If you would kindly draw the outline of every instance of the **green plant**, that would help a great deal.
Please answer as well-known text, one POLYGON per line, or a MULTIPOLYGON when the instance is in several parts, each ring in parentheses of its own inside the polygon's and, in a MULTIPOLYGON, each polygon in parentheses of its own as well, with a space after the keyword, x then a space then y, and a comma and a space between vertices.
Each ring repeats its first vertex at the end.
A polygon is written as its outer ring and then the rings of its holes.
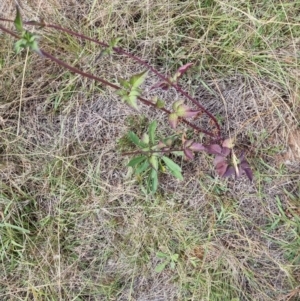
POLYGON ((157 190, 158 182, 158 178, 159 172, 164 172, 167 168, 171 174, 178 179, 182 181, 183 177, 181 171, 181 167, 168 157, 164 155, 169 149, 172 145, 173 137, 169 137, 159 142, 155 134, 158 122, 154 121, 149 124, 148 132, 144 133, 141 139, 132 131, 128 133, 128 139, 141 150, 134 153, 139 153, 129 161, 128 166, 132 167, 135 171, 135 175, 141 177, 146 180, 147 191, 155 192, 157 190))
POLYGON ((162 262, 156 266, 155 271, 159 273, 163 271, 167 266, 170 266, 171 269, 174 270, 178 261, 179 257, 179 254, 169 254, 158 251, 156 254, 156 256, 161 259, 162 259, 162 262))
MULTIPOLYGON (((155 140, 156 121, 151 123, 148 130, 140 140, 133 131, 127 135, 139 150, 135 152, 128 152, 123 155, 137 155, 127 164, 135 169, 135 174, 146 179, 148 191, 155 192, 158 186, 158 171, 168 169, 172 175, 179 179, 183 179, 180 167, 166 155, 180 152, 185 160, 193 160, 195 152, 204 152, 214 155, 214 166, 218 175, 223 178, 233 175, 240 177, 243 173, 252 181, 253 176, 252 171, 243 151, 237 156, 234 150, 234 139, 222 137, 219 123, 216 117, 178 85, 178 81, 188 69, 192 67, 194 63, 188 63, 180 67, 173 76, 166 77, 140 58, 124 50, 118 46, 119 38, 113 39, 107 44, 53 24, 35 21, 23 22, 18 7, 14 24, 19 35, 0 25, 0 29, 18 39, 14 47, 18 53, 24 48, 34 51, 43 57, 51 60, 70 71, 99 82, 114 89, 123 102, 135 110, 140 110, 139 102, 161 112, 168 116, 168 122, 173 130, 178 128, 179 123, 183 123, 198 133, 203 133, 207 138, 204 145, 192 139, 186 139, 185 131, 177 130, 175 137, 182 145, 178 148, 171 147, 173 144, 167 143, 170 137, 164 138, 159 142, 155 140), (64 62, 38 47, 37 36, 24 29, 24 24, 29 25, 52 28, 75 36, 81 39, 91 41, 99 45, 103 48, 101 55, 109 55, 113 53, 122 54, 135 61, 147 70, 132 76, 128 79, 119 79, 119 86, 107 80, 83 71, 64 62), (143 91, 142 86, 150 70, 161 80, 150 89, 161 89, 166 90, 170 88, 174 89, 185 98, 174 102, 171 111, 166 108, 164 101, 155 97, 150 100, 142 97, 143 91), (188 120, 190 118, 199 119, 203 114, 207 115, 214 128, 210 130, 201 128, 188 120), (190 101, 196 108, 187 105, 186 100, 190 101)), ((14 22, 1 17, 0 20, 14 22)))

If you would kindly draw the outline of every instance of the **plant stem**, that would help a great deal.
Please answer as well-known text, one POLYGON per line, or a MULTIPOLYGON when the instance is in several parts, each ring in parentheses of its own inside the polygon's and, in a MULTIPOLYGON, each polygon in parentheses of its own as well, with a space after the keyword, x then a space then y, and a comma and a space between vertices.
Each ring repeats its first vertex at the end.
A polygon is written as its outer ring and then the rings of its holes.
MULTIPOLYGON (((40 53, 45 57, 53 61, 59 65, 67 69, 84 77, 100 82, 105 85, 113 88, 117 90, 121 89, 122 88, 112 83, 101 78, 85 72, 64 62, 50 54, 40 49, 40 53)), ((214 134, 206 130, 202 129, 183 118, 180 120, 198 132, 201 132, 213 138, 215 138, 214 134)), ((138 99, 142 102, 147 105, 155 108, 161 110, 168 115, 172 113, 168 110, 164 108, 159 108, 152 102, 142 97, 138 97, 138 99)), ((0 25, 0 29, 18 39, 21 38, 13 32, 0 25)), ((69 32, 69 30, 63 29, 65 31, 69 32)), ((88 39, 93 41, 95 39, 92 39, 88 38, 88 39)), ((0 20, 4 20, 1 17, 0 20)), ((79 34, 75 34, 80 36, 82 36, 79 34)), ((56 24, 54 28, 58 27, 56 26, 56 24)))
MULTIPOLYGON (((149 64, 144 60, 126 51, 119 47, 114 47, 113 49, 116 53, 125 55, 130 58, 136 61, 150 70, 155 74, 162 80, 166 82, 184 96, 192 102, 208 116, 214 123, 217 129, 217 137, 220 138, 221 136, 221 131, 220 126, 215 116, 206 109, 197 101, 186 92, 179 86, 171 81, 166 77, 149 64)), ((46 27, 51 28, 73 35, 78 37, 82 39, 91 41, 103 47, 110 47, 107 43, 99 41, 99 40, 91 38, 79 33, 62 27, 58 25, 52 24, 48 24, 44 22, 28 21, 23 24, 32 25, 46 27)), ((11 20, 6 19, 0 18, 0 20, 5 21, 14 22, 11 20)))

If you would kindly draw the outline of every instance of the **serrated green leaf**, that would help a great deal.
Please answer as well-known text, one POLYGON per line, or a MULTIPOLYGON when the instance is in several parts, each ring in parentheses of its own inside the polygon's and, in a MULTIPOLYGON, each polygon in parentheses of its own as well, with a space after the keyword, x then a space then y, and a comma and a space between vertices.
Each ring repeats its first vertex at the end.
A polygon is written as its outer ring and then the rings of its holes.
POLYGON ((157 123, 158 122, 154 121, 150 123, 148 130, 150 142, 152 145, 155 144, 155 132, 157 127, 157 123))
POLYGON ((147 70, 145 71, 140 73, 132 76, 129 81, 133 89, 138 88, 145 80, 147 76, 148 72, 147 70))
POLYGON ((126 89, 128 89, 132 86, 131 85, 127 80, 120 78, 118 78, 118 81, 120 85, 121 86, 126 89))
POLYGON ((147 159, 145 156, 139 156, 137 157, 136 157, 130 160, 128 164, 127 165, 127 166, 134 167, 139 164, 143 161, 147 159))
POLYGON ((147 147, 147 145, 140 140, 140 139, 134 132, 130 131, 128 134, 128 137, 132 143, 133 142, 136 145, 142 148, 147 147))
POLYGON ((165 163, 167 167, 173 176, 180 180, 183 180, 183 177, 181 173, 181 169, 179 165, 177 164, 172 160, 167 157, 163 156, 162 159, 165 163))
POLYGON ((128 99, 124 101, 130 106, 130 107, 134 109, 139 110, 139 109, 137 101, 137 97, 135 96, 128 96, 128 99))
POLYGON ((165 262, 164 262, 160 264, 155 267, 155 272, 159 273, 163 271, 166 267, 168 263, 167 261, 165 262))
POLYGON ((150 165, 150 162, 149 164, 148 160, 147 160, 137 168, 135 172, 135 175, 138 175, 144 172, 150 165))
POLYGON ((15 27, 18 32, 21 33, 22 33, 23 29, 23 24, 21 15, 20 10, 18 6, 16 6, 16 16, 14 22, 15 27))
POLYGON ((132 96, 136 97, 140 95, 142 93, 137 89, 132 89, 129 94, 130 98, 132 96))
POLYGON ((114 92, 116 93, 116 94, 122 97, 127 96, 128 96, 128 92, 126 90, 120 89, 114 92))

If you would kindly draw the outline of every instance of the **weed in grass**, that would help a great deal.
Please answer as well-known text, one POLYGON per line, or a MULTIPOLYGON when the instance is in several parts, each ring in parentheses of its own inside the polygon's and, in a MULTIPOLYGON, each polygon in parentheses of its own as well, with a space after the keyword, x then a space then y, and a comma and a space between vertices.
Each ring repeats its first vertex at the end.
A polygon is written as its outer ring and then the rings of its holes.
MULTIPOLYGON (((297 113, 297 61, 294 50, 297 43, 286 29, 290 28, 297 36, 297 3, 288 4, 277 1, 180 1, 124 2, 116 1, 72 2, 30 0, 22 3, 32 20, 41 4, 45 18, 86 34, 108 40, 116 36, 124 37, 121 44, 144 58, 152 57, 150 63, 164 70, 176 70, 188 62, 196 62, 180 80, 180 84, 216 116, 223 117, 222 130, 237 134, 237 149, 250 149, 249 158, 263 158, 250 161, 255 170, 255 182, 252 186, 244 177, 236 181, 219 179, 213 168, 213 158, 202 152, 195 155, 194 160, 185 163, 176 153, 169 156, 181 167, 185 179, 180 182, 160 171, 160 188, 154 196, 136 187, 136 182, 126 177, 127 169, 115 143, 128 129, 142 139, 152 121, 157 120, 156 140, 174 135, 186 125, 179 123, 176 132, 155 112, 142 105, 140 113, 114 101, 115 95, 101 86, 71 73, 34 54, 29 54, 24 87, 20 125, 20 135, 16 136, 18 105, 25 50, 16 57, 12 50, 10 37, 1 34, 1 55, 5 60, 0 76, 1 114, 0 127, 1 137, 0 200, 11 204, 0 221, 31 231, 25 234, 15 230, 13 236, 19 245, 18 252, 3 252, 10 260, 0 261, 0 300, 20 300, 150 300, 229 300, 251 301, 298 300, 300 275, 296 252, 299 196, 299 175, 297 161, 289 157, 294 166, 284 164, 285 160, 277 157, 286 145, 285 139, 294 122, 290 112, 297 113), (47 102, 53 93, 57 96, 70 82, 74 82, 74 91, 67 103, 63 97, 54 115, 47 102), (165 260, 157 256, 158 252, 170 255, 179 254, 173 270, 169 264, 159 273, 154 269, 165 260), (267 31, 260 30, 259 49, 253 48, 257 28, 253 20, 269 22, 267 31), (132 115, 131 125, 123 120, 132 115), (279 211, 278 198, 284 215, 279 211), (159 59, 154 55, 159 48, 159 59)), ((70 36, 53 34, 47 28, 47 36, 36 30, 43 38, 38 45, 45 50, 56 51, 71 64, 117 83, 119 76, 127 80, 144 70, 120 55, 103 56, 93 65, 94 59, 101 51, 90 42, 84 43, 70 36)), ((173 88, 166 91, 161 89, 145 90, 158 82, 149 75, 141 87, 149 99, 156 95, 170 110, 173 102, 181 98, 173 88)), ((208 138, 186 130, 186 139, 206 144, 208 138)), ((126 135, 123 152, 133 152, 138 149, 126 135)), ((202 113, 201 118, 190 121, 206 129, 206 119, 202 113)), ((182 149, 181 133, 174 142, 173 148, 182 149)), ((4 238, 10 229, 1 228, 4 238)))
MULTIPOLYGON (((134 132, 129 132, 129 137, 133 143, 142 149, 134 153, 141 155, 133 159, 129 162, 129 166, 136 169, 136 174, 141 176, 147 180, 147 190, 155 193, 158 187, 158 175, 157 173, 160 160, 164 161, 173 176, 181 180, 183 179, 180 167, 176 163, 166 156, 166 153, 181 152, 184 160, 193 160, 195 152, 203 151, 215 156, 214 166, 218 175, 222 177, 228 177, 234 174, 236 178, 244 174, 252 181, 253 176, 252 171, 248 162, 245 158, 244 151, 237 157, 233 149, 234 145, 234 138, 225 139, 221 137, 221 131, 219 123, 216 117, 207 110, 198 102, 181 88, 177 81, 193 66, 193 63, 188 63, 178 68, 174 75, 166 77, 164 76, 142 59, 127 52, 118 46, 120 38, 114 38, 107 44, 61 27, 57 25, 51 25, 44 22, 29 21, 23 24, 20 11, 17 5, 17 11, 14 23, 15 27, 21 38, 10 30, 2 26, 0 28, 5 32, 19 39, 15 44, 17 54, 22 48, 29 49, 67 69, 82 76, 99 82, 109 87, 116 89, 116 93, 121 97, 121 101, 125 103, 136 111, 140 111, 139 101, 146 105, 161 111, 168 115, 168 120, 171 127, 175 130, 181 121, 198 133, 202 133, 209 137, 211 141, 207 141, 206 145, 194 141, 194 139, 187 140, 184 131, 178 132, 178 137, 182 142, 181 149, 172 149, 172 145, 167 143, 170 138, 165 138, 156 145, 154 134, 157 124, 153 122, 149 125, 149 133, 144 135, 141 141, 134 132), (78 37, 85 40, 92 41, 100 45, 105 48, 96 59, 105 55, 111 55, 115 53, 124 55, 140 64, 148 70, 134 75, 128 79, 118 78, 119 86, 104 79, 82 71, 66 63, 46 52, 38 47, 37 37, 23 28, 24 24, 52 28, 78 37), (141 96, 143 91, 140 86, 145 82, 149 70, 161 79, 149 90, 158 89, 167 90, 172 87, 179 93, 190 101, 198 109, 194 109, 185 104, 185 100, 178 100, 173 103, 171 111, 166 109, 164 101, 156 97, 148 100, 141 96), (195 119, 204 114, 208 116, 210 123, 216 128, 209 130, 203 129, 185 119, 195 119)), ((61 97, 54 98, 54 108, 56 111, 61 102, 61 97)), ((21 113, 21 107, 20 105, 19 117, 21 113)), ((125 155, 131 155, 132 153, 125 153, 125 155)), ((72 86, 68 85, 71 89, 72 94, 72 86)), ((19 125, 17 133, 19 135, 19 125)), ((7 21, 5 18, 1 21, 7 21)))

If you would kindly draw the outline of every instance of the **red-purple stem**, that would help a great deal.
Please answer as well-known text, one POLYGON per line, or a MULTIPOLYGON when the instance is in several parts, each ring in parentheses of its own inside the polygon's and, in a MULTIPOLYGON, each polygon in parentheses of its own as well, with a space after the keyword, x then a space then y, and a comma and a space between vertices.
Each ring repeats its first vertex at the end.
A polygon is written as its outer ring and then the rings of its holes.
MULTIPOLYGON (((94 74, 87 73, 64 62, 60 60, 52 55, 40 49, 40 53, 45 57, 53 61, 59 65, 67 69, 84 77, 86 77, 92 80, 98 81, 107 86, 109 86, 117 90, 121 89, 122 88, 114 84, 99 77, 92 75, 94 74)), ((183 122, 195 130, 199 132, 201 132, 211 137, 214 137, 214 135, 208 131, 207 131, 196 126, 188 121, 184 119, 182 119, 183 122)), ((158 109, 156 105, 152 102, 142 97, 138 97, 138 99, 142 102, 147 105, 155 108, 158 109)), ((20 38, 18 35, 11 31, 0 25, 0 29, 16 38, 20 38)), ((172 112, 164 108, 158 108, 168 115, 172 112)))
MULTIPOLYGON (((180 93, 191 101, 197 106, 212 119, 216 126, 218 133, 218 139, 221 135, 221 132, 219 124, 217 120, 213 114, 212 114, 200 104, 192 97, 179 86, 171 81, 166 77, 159 72, 153 67, 145 61, 126 51, 118 47, 113 47, 113 49, 116 53, 125 55, 130 58, 136 61, 150 70, 155 74, 161 79, 166 82, 180 93)), ((51 28, 65 32, 83 39, 91 41, 103 47, 109 47, 109 45, 96 39, 91 38, 84 35, 62 27, 58 25, 52 24, 43 23, 34 21, 28 21, 23 24, 41 26, 51 28)), ((1 22, 2 21, 14 22, 11 20, 0 18, 1 22)))

